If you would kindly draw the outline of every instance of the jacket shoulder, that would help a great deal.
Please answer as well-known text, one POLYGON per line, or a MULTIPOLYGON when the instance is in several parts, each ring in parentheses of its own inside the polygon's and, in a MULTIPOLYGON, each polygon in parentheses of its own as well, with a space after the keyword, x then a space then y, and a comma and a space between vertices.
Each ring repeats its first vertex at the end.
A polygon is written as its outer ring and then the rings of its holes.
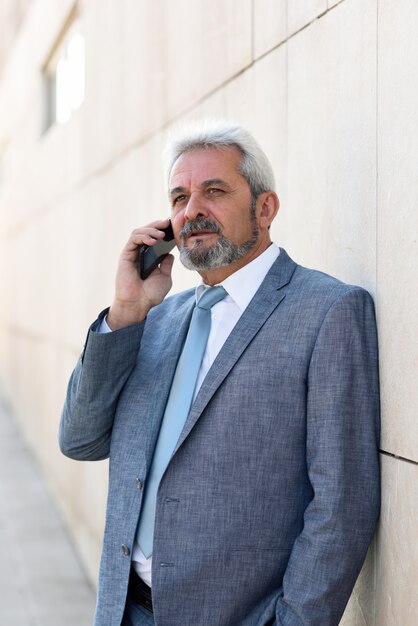
POLYGON ((292 279, 292 285, 299 293, 302 297, 306 297, 310 299, 318 299, 333 302, 350 295, 368 299, 372 297, 367 290, 359 285, 346 283, 341 280, 322 271, 309 268, 297 264, 292 279))

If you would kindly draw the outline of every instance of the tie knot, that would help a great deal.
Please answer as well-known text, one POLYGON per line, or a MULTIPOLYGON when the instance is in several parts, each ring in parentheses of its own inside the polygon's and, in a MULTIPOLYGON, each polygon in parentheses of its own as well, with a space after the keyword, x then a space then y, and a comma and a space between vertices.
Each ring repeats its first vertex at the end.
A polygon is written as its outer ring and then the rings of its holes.
POLYGON ((216 287, 210 287, 205 290, 197 303, 197 307, 204 309, 209 309, 215 304, 225 298, 227 294, 226 290, 223 287, 220 286, 216 287))

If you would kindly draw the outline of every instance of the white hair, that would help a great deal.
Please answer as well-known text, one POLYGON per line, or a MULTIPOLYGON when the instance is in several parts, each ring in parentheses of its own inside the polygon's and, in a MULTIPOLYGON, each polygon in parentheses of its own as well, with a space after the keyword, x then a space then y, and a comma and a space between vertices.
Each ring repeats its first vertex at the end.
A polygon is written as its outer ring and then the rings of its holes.
POLYGON ((197 148, 215 148, 222 149, 233 146, 241 152, 242 156, 239 167, 239 171, 247 181, 253 198, 257 198, 260 193, 268 191, 275 191, 275 180, 271 165, 267 157, 251 134, 241 126, 232 121, 215 119, 204 119, 180 124, 175 127, 171 133, 165 149, 166 165, 166 178, 168 182, 174 163, 184 153, 197 148))

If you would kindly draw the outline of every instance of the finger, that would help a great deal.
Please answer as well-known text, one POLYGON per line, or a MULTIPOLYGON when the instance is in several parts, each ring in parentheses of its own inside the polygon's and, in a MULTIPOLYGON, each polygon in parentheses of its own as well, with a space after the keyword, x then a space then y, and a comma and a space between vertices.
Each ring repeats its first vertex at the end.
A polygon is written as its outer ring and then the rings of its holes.
POLYGON ((159 239, 164 237, 165 235, 164 231, 159 229, 153 228, 143 228, 141 229, 137 229, 132 232, 130 239, 136 241, 141 238, 145 236, 149 236, 155 239, 159 239))
POLYGON ((165 234, 161 231, 156 229, 148 229, 148 233, 143 230, 132 233, 130 238, 125 246, 125 252, 137 251, 138 246, 144 244, 150 246, 155 245, 158 240, 163 238, 165 234))
POLYGON ((154 245, 157 240, 163 239, 166 235, 165 230, 155 228, 147 227, 142 227, 144 228, 134 230, 131 235, 130 241, 136 245, 140 245, 144 243, 148 245, 154 245))
POLYGON ((174 257, 172 254, 168 254, 162 261, 159 266, 160 272, 165 276, 170 276, 171 274, 172 268, 174 261, 174 257))
POLYGON ((135 229, 132 231, 132 235, 145 232, 160 232, 168 227, 170 221, 168 217, 164 220, 160 220, 156 221, 135 229))
POLYGON ((154 221, 144 226, 148 227, 165 228, 169 225, 170 219, 171 218, 166 218, 162 220, 161 219, 154 221))
POLYGON ((159 220, 142 227, 133 230, 129 239, 124 248, 124 253, 131 253, 137 251, 137 247, 143 244, 150 246, 153 246, 159 240, 164 238, 165 234, 162 229, 166 228, 169 224, 170 220, 168 218, 164 220, 159 220))

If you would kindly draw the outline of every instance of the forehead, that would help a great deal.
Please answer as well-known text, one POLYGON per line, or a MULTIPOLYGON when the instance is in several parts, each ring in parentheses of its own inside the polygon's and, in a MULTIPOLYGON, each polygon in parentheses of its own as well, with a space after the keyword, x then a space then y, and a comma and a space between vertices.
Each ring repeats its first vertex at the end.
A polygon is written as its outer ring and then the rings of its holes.
POLYGON ((195 148, 188 151, 181 155, 175 162, 171 171, 169 184, 170 188, 181 184, 183 186, 197 184, 205 180, 214 179, 221 179, 231 183, 234 182, 246 181, 239 171, 239 166, 241 158, 241 154, 237 147, 232 146, 223 148, 210 147, 206 148, 195 148))

